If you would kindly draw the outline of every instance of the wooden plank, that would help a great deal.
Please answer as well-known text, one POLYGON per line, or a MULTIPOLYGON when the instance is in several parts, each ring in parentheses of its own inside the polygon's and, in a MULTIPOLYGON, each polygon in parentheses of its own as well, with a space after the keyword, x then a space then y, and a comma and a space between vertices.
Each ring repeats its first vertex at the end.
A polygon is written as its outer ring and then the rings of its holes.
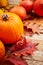
MULTIPOLYGON (((28 64, 29 65, 43 65, 43 34, 38 34, 40 35, 34 34, 33 33, 32 37, 31 37, 27 35, 26 37, 28 40, 32 40, 32 42, 35 42, 40 44, 37 46, 38 50, 37 52, 35 51, 32 56, 33 57, 27 56, 29 57, 24 57, 28 64)), ((38 24, 39 23, 40 24, 41 23, 42 28, 40 29, 43 29, 43 18, 38 18, 40 19, 36 18, 32 19, 34 20, 27 20, 30 22, 36 22, 38 24)), ((43 31, 42 30, 42 32, 43 32, 43 31)))
POLYGON ((33 57, 29 56, 23 58, 27 61, 28 65, 43 65, 43 35, 36 35, 38 36, 35 35, 32 37, 27 36, 26 38, 32 40, 32 42, 38 42, 39 43, 38 47, 37 45, 38 51, 35 51, 32 56, 33 57))
POLYGON ((9 5, 12 5, 17 4, 22 0, 8 0, 9 5))

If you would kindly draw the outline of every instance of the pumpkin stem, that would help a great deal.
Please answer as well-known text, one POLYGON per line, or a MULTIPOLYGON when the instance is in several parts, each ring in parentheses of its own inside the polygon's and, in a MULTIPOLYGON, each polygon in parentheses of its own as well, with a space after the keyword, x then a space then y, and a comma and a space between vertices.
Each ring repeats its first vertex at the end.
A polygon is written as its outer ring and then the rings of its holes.
POLYGON ((8 18, 7 14, 3 14, 2 17, 3 20, 6 21, 8 20, 8 18))

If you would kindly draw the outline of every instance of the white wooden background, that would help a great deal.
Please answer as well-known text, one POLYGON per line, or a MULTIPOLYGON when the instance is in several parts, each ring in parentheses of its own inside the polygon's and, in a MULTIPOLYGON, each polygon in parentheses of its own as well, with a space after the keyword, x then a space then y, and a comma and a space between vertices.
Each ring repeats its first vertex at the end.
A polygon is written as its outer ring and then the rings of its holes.
POLYGON ((10 5, 17 4, 22 0, 8 0, 8 2, 10 5))

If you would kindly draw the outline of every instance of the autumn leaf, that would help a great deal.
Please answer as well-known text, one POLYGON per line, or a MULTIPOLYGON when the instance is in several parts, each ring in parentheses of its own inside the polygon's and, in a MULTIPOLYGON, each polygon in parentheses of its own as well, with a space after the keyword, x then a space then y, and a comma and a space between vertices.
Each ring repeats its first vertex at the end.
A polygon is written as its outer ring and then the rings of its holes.
POLYGON ((27 41, 25 37, 24 36, 23 40, 17 42, 18 43, 18 45, 14 46, 16 45, 14 45, 12 48, 12 54, 17 56, 21 56, 21 55, 25 56, 30 54, 30 55, 36 50, 37 50, 36 46, 37 44, 30 42, 32 41, 28 42, 27 41), (22 42, 22 46, 20 45, 19 45, 20 43, 21 44, 22 42), (15 52, 15 50, 16 50, 16 51, 15 52))
POLYGON ((13 64, 11 65, 28 65, 26 61, 22 59, 11 55, 12 56, 7 56, 5 60, 6 62, 11 61, 9 62, 13 64))
POLYGON ((17 42, 15 43, 17 44, 15 44, 10 47, 9 48, 9 49, 6 54, 7 55, 12 54, 16 56, 22 56, 20 55, 26 56, 30 54, 31 55, 36 49, 37 51, 36 45, 38 44, 31 42, 33 41, 27 41, 26 37, 23 36, 23 38, 17 42))
POLYGON ((36 22, 29 20, 25 21, 24 21, 23 25, 24 23, 24 29, 25 33, 28 33, 29 36, 29 33, 32 34, 40 34, 40 27, 36 22), (27 31, 28 31, 28 32, 27 32, 27 31))
POLYGON ((35 47, 35 44, 32 44, 30 41, 29 44, 26 45, 28 46, 23 49, 19 51, 17 51, 14 53, 12 54, 14 55, 21 56, 21 55, 25 56, 30 55, 36 50, 38 49, 35 47))
POLYGON ((16 44, 12 46, 11 52, 12 51, 18 51, 26 47, 27 43, 26 38, 24 36, 17 42, 16 43, 16 44))

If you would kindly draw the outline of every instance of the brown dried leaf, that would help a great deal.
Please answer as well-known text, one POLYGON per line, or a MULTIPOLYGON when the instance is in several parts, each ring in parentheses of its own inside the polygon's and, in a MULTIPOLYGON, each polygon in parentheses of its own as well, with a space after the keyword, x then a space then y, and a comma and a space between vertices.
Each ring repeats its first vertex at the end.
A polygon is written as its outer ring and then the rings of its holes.
POLYGON ((31 34, 40 34, 40 31, 42 31, 40 30, 40 25, 38 25, 37 23, 34 22, 32 22, 28 20, 28 21, 24 21, 24 29, 27 30, 25 32, 27 32, 29 34, 28 32, 30 32, 31 34), (27 31, 29 31, 27 32, 27 31), (31 32, 32 32, 32 33, 31 32))

